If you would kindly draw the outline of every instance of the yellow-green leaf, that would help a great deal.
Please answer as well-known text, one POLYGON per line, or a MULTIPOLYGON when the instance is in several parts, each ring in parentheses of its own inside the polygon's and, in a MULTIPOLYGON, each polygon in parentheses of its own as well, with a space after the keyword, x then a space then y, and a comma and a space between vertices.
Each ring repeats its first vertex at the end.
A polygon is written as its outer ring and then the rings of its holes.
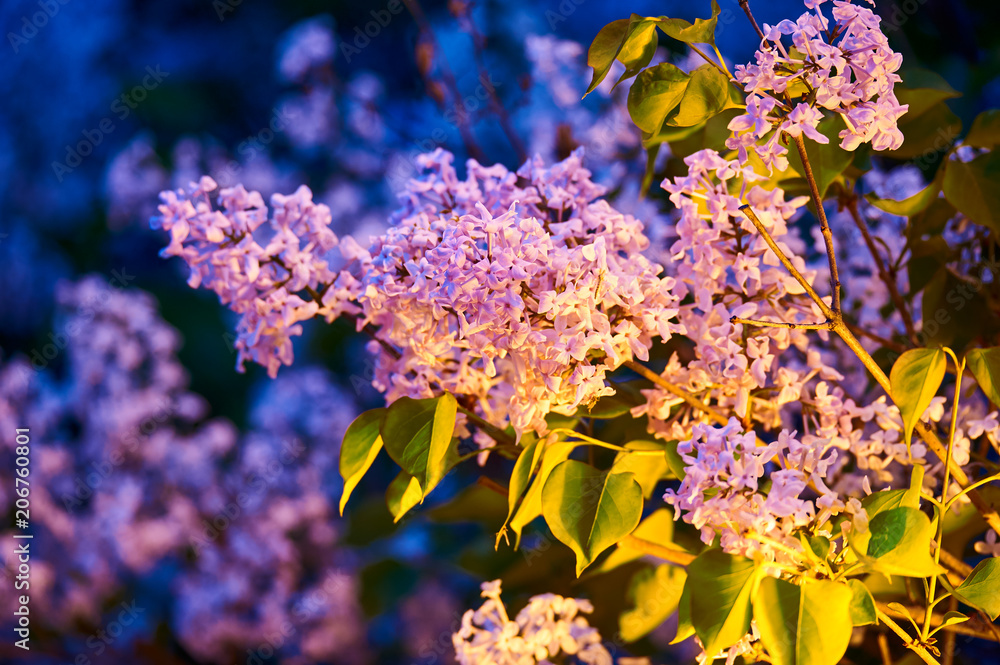
POLYGON ((389 406, 380 430, 384 446, 390 457, 419 483, 423 497, 427 496, 441 480, 457 459, 457 453, 452 442, 458 403, 450 393, 445 393, 439 397, 417 400, 406 397, 399 398, 389 406))
POLYGON ((930 552, 930 545, 934 535, 932 526, 928 517, 918 509, 906 507, 897 507, 879 513, 868 522, 871 535, 868 545, 866 562, 872 569, 885 574, 913 577, 927 577, 941 573, 945 570, 932 559, 930 552))
POLYGON ((852 595, 850 606, 850 614, 851 620, 854 626, 868 625, 877 623, 877 614, 873 596, 862 581, 855 579, 851 579, 846 582, 851 589, 852 595))
POLYGON ((984 612, 994 621, 1000 616, 1000 558, 990 557, 979 563, 962 584, 955 589, 955 596, 963 602, 984 612))
POLYGON ((750 559, 729 554, 717 549, 711 549, 698 556, 688 567, 690 591, 690 620, 707 653, 712 655, 735 644, 749 631, 752 613, 751 608, 751 593, 760 573, 759 565, 750 559))
POLYGON ((1000 406, 1000 346, 986 349, 974 349, 966 355, 967 365, 984 393, 994 405, 1000 406))
POLYGON ((621 614, 619 618, 620 633, 625 642, 633 642, 643 637, 661 625, 677 608, 687 577, 685 571, 681 568, 666 564, 644 568, 634 575, 629 583, 628 596, 631 608, 621 614))
POLYGON ((753 600, 754 615, 762 642, 767 649, 774 665, 836 665, 847 650, 853 627, 850 610, 852 595, 852 589, 845 584, 828 580, 804 582, 801 586, 772 577, 764 577, 753 600))
POLYGON ((633 531, 641 518, 643 501, 641 488, 632 473, 603 472, 585 463, 574 460, 566 460, 555 467, 546 480, 542 492, 542 512, 555 537, 571 548, 576 555, 576 572, 577 576, 605 550, 633 531))
POLYGON ((340 449, 339 468, 344 485, 339 504, 340 515, 343 515, 349 497, 361 479, 371 466, 383 445, 379 431, 386 412, 385 407, 367 411, 358 416, 347 429, 340 449))
POLYGON ((890 379, 893 400, 899 408, 903 420, 904 436, 908 451, 911 443, 912 433, 915 426, 935 395, 943 379, 946 368, 946 354, 940 349, 932 349, 923 348, 909 350, 902 354, 892 367, 890 379))
POLYGON ((422 501, 423 495, 420 485, 416 478, 412 476, 405 471, 401 471, 388 487, 386 494, 386 504, 394 519, 397 523, 409 510, 422 501))

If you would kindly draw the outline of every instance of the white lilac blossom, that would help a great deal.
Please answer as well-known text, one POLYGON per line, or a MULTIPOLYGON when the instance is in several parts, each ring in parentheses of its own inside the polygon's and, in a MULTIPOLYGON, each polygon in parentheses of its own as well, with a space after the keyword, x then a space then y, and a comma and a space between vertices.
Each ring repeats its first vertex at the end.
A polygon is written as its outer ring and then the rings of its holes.
POLYGON ((548 665, 559 657, 575 658, 575 662, 591 665, 613 665, 612 656, 603 645, 599 632, 589 624, 583 614, 593 612, 592 604, 587 600, 562 597, 551 593, 534 596, 514 619, 510 618, 502 600, 500 579, 482 584, 482 597, 487 599, 477 610, 466 610, 459 630, 453 634, 452 639, 458 661, 462 665, 548 665))
POLYGON ((816 129, 825 110, 840 115, 846 128, 839 133, 842 149, 854 150, 863 143, 871 143, 876 150, 897 149, 904 139, 896 121, 909 107, 898 103, 893 85, 901 80, 897 72, 902 62, 902 56, 890 49, 886 36, 880 31, 880 18, 869 9, 840 0, 832 1, 832 21, 823 14, 822 1, 807 3, 809 9, 795 21, 783 20, 775 26, 764 25, 765 36, 752 64, 737 66, 735 76, 747 93, 747 113, 734 119, 728 127, 737 133, 727 141, 727 147, 739 150, 741 162, 747 160, 747 150, 752 147, 766 165, 780 171, 787 169, 787 149, 781 143, 782 132, 796 137, 801 134, 822 144, 829 140, 816 129), (781 40, 789 35, 794 48, 787 49, 781 40), (759 142, 775 129, 767 141, 759 142))
POLYGON ((551 412, 568 414, 614 391, 605 382, 606 373, 634 358, 645 360, 654 339, 667 340, 679 330, 674 280, 640 254, 649 246, 640 222, 598 198, 604 190, 591 182, 579 152, 548 169, 536 158, 514 173, 499 165, 485 167, 470 159, 466 180, 459 179, 447 152, 439 150, 419 160, 430 173, 411 182, 387 231, 366 249, 349 236, 340 241, 329 228, 330 210, 314 203, 304 186, 293 197, 274 196, 269 243, 258 243, 253 234, 269 216, 259 194, 234 187, 220 192, 221 211, 208 200, 215 183, 205 178, 190 191, 164 192, 162 214, 154 223, 171 233, 172 241, 163 254, 181 256, 191 267, 190 285, 210 288, 243 317, 238 326, 239 363, 249 358, 266 366, 273 377, 280 365, 292 363, 291 336, 301 334, 301 322, 318 315, 330 321, 346 314, 376 335, 371 347, 378 355, 374 384, 390 402, 401 396, 427 397, 444 390, 470 397, 481 415, 496 425, 512 425, 517 432, 545 430, 544 417, 551 412), (334 275, 325 256, 338 242, 348 267, 334 275))

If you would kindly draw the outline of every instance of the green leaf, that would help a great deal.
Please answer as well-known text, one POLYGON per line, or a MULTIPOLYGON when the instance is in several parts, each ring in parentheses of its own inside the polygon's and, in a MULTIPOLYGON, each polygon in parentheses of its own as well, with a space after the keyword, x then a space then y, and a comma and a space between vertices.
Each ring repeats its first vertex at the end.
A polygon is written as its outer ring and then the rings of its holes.
POLYGON ((866 555, 872 561, 866 561, 874 570, 890 575, 898 575, 910 577, 927 577, 941 573, 945 570, 932 559, 930 552, 930 543, 934 536, 932 526, 928 517, 918 509, 906 507, 898 507, 881 512, 869 520, 869 528, 871 535, 866 555))
POLYGON ((620 615, 619 621, 620 635, 625 642, 633 642, 643 637, 661 625, 677 608, 687 577, 684 569, 666 564, 644 568, 632 576, 627 594, 631 608, 620 615))
POLYGON ((868 625, 877 623, 877 614, 873 596, 862 581, 855 579, 851 579, 846 582, 851 589, 852 595, 850 606, 850 613, 851 621, 854 626, 868 625))
POLYGON ((634 123, 644 132, 652 134, 659 131, 667 115, 680 104, 690 81, 691 77, 671 63, 660 63, 641 72, 629 91, 627 99, 627 108, 634 123))
POLYGON ((511 521, 532 477, 540 467, 541 460, 546 445, 536 438, 522 451, 517 460, 511 475, 508 491, 508 513, 504 524, 496 535, 495 549, 499 548, 500 539, 506 539, 507 526, 511 521))
POLYGON ((929 636, 930 636, 943 629, 949 626, 956 625, 968 621, 969 617, 959 612, 953 611, 949 611, 942 617, 942 621, 935 629, 930 632, 929 636))
POLYGON ((942 182, 936 179, 918 193, 899 201, 891 199, 879 199, 872 192, 865 196, 866 200, 875 207, 894 215, 909 217, 926 210, 937 197, 941 190, 942 182))
MULTIPOLYGON (((823 119, 817 127, 821 134, 829 138, 830 142, 826 144, 821 144, 807 138, 804 141, 807 155, 816 180, 821 199, 824 199, 830 186, 850 165, 854 157, 854 153, 843 149, 839 146, 840 140, 838 135, 843 126, 842 120, 835 116, 831 116, 823 119)), ((798 173, 804 175, 805 171, 797 149, 790 147, 788 156, 789 164, 798 173)))
POLYGON ((604 472, 577 460, 565 460, 555 467, 545 482, 542 492, 542 512, 555 537, 572 549, 576 555, 576 571, 577 577, 601 553, 635 529, 641 517, 643 501, 641 488, 631 473, 604 472))
MULTIPOLYGON (((659 481, 667 477, 670 473, 665 456, 638 455, 626 452, 618 452, 612 467, 612 471, 620 473, 625 472, 632 472, 643 491, 643 495, 646 499, 650 499, 659 481)), ((632 450, 655 451, 663 451, 662 443, 645 440, 637 440, 626 443, 624 447, 632 450)))
POLYGON ((898 150, 883 153, 895 159, 914 159, 928 160, 947 151, 961 132, 962 124, 958 117, 944 104, 946 100, 960 96, 940 75, 928 70, 911 69, 903 73, 903 84, 896 84, 894 92, 900 104, 910 105, 908 110, 896 124, 906 139, 898 150))
MULTIPOLYGON (((929 254, 936 256, 938 260, 935 264, 935 269, 940 265, 947 262, 947 257, 941 257, 942 253, 947 254, 949 248, 944 238, 939 237, 948 221, 956 216, 957 212, 951 204, 944 197, 939 197, 932 200, 926 209, 910 217, 907 233, 914 245, 914 251, 919 250, 915 242, 927 235, 931 241, 938 240, 942 241, 945 252, 941 252, 942 247, 938 245, 936 249, 926 251, 924 255, 929 254)), ((939 172, 943 184, 944 169, 939 172)), ((911 287, 911 292, 919 291, 919 288, 911 287)), ((921 284, 921 289, 928 279, 925 278, 921 284)))
POLYGON ((665 456, 667 464, 671 471, 678 479, 683 480, 686 476, 686 464, 677 451, 679 441, 670 441, 666 443, 665 456))
POLYGON ((913 429, 931 402, 942 382, 946 368, 946 354, 940 349, 929 349, 923 348, 910 350, 903 353, 892 367, 890 378, 892 398, 900 410, 904 428, 904 436, 908 452, 910 447, 913 429))
POLYGON ((706 43, 715 46, 715 34, 720 8, 716 0, 712 0, 712 16, 708 19, 695 19, 694 24, 682 19, 673 19, 665 17, 660 17, 659 26, 667 35, 675 39, 688 44, 706 43))
POLYGON ((689 73, 690 79, 679 104, 676 108, 667 115, 666 124, 675 127, 688 127, 700 124, 733 105, 729 87, 730 83, 727 77, 712 65, 706 64, 689 73))
POLYGON ((974 349, 966 355, 967 364, 983 392, 994 405, 1000 405, 1000 346, 987 349, 974 349))
POLYGON ((396 523, 412 508, 423 500, 423 495, 420 484, 417 479, 406 472, 402 470, 390 484, 386 493, 386 504, 396 523))
MULTIPOLYGON (((922 300, 922 337, 928 345, 949 347, 961 351, 974 340, 993 331, 998 322, 997 316, 983 291, 981 282, 973 282, 957 275, 945 266, 939 269, 926 284, 922 300)), ((941 253, 945 256, 958 256, 945 248, 941 253)))
POLYGON ((688 567, 689 584, 694 591, 690 595, 690 616, 691 622, 707 653, 714 654, 735 644, 749 631, 751 619, 751 593, 761 571, 756 563, 749 559, 728 554, 718 549, 710 549, 698 556, 688 567))
POLYGON ((637 74, 651 62, 658 43, 655 20, 649 19, 633 14, 631 18, 630 30, 617 56, 618 60, 625 66, 625 70, 614 87, 637 74))
POLYGON ((624 40, 628 32, 631 23, 630 19, 619 19, 604 26, 595 37, 588 51, 587 63, 593 70, 592 81, 584 96, 596 89, 606 76, 620 51, 624 40))
MULTIPOLYGON (((673 511, 667 508, 659 508, 641 521, 632 534, 636 537, 673 548, 680 548, 673 541, 674 526, 673 511)), ((616 545, 610 553, 600 564, 597 568, 593 569, 593 573, 604 573, 645 556, 643 552, 633 548, 624 548, 616 545)))
POLYGON ((383 445, 379 430, 386 413, 385 407, 367 411, 358 416, 347 429, 340 449, 339 468, 344 485, 339 504, 340 514, 343 515, 345 507, 352 492, 370 467, 383 445))
MULTIPOLYGON (((920 465, 914 465, 911 474, 911 486, 907 489, 885 490, 871 494, 863 499, 862 504, 870 520, 880 513, 899 507, 905 507, 918 509, 920 505, 920 491, 924 474, 924 467, 920 465)), ((851 544, 853 548, 862 554, 866 554, 871 535, 871 531, 863 532, 854 532, 851 537, 851 544)))
POLYGON ((987 227, 996 232, 1000 232, 1000 188, 996 184, 1000 178, 1000 152, 991 152, 979 156, 968 162, 953 160, 948 161, 946 166, 943 189, 946 198, 956 209, 974 222, 987 227))
POLYGON ((973 147, 993 149, 1000 144, 1000 109, 991 109, 981 113, 976 117, 970 130, 963 143, 973 147))
POLYGON ((690 613, 690 576, 685 583, 683 589, 678 605, 678 626, 674 639, 668 644, 672 645, 677 644, 697 634, 691 622, 690 613))
POLYGON ((801 586, 769 576, 762 579, 753 601, 754 614, 761 640, 769 653, 774 665, 836 665, 847 650, 853 628, 850 610, 853 591, 847 585, 829 580, 806 582, 801 586))
POLYGON ((452 443, 457 407, 456 399, 448 392, 438 397, 418 400, 405 397, 399 398, 389 406, 381 428, 381 436, 386 450, 392 459, 417 481, 422 491, 422 497, 426 497, 441 480, 457 459, 457 453, 452 443))
POLYGON ((979 563, 962 584, 955 589, 954 595, 965 603, 984 612, 994 621, 1000 616, 1000 558, 990 557, 979 563))
POLYGON ((519 546, 520 538, 524 527, 533 520, 542 514, 542 490, 547 479, 552 470, 560 463, 565 460, 578 444, 574 442, 559 442, 543 446, 542 461, 534 481, 530 483, 528 489, 509 524, 510 529, 515 533, 515 549, 519 546))

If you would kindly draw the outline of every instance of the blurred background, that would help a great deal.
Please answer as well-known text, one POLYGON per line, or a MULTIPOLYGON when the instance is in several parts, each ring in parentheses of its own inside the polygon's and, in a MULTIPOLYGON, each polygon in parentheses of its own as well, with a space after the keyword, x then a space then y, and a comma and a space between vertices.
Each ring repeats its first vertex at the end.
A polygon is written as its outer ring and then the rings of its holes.
MULTIPOLYGON (((577 146, 617 207, 647 220, 663 216, 667 202, 654 191, 643 201, 637 195, 646 158, 623 104, 627 89, 600 89, 581 101, 590 78, 585 49, 602 25, 633 13, 691 18, 710 15, 709 1, 510 0, 503 2, 251 0, 34 0, 0 5, 0 92, 0 466, 3 527, 0 661, 14 663, 453 663, 450 636, 465 608, 478 606, 478 583, 502 576, 513 607, 531 594, 549 591, 596 599, 594 623, 613 636, 624 581, 574 579, 569 549, 550 545, 541 529, 527 537, 523 551, 493 550, 493 534, 505 517, 506 500, 474 484, 474 469, 452 474, 425 505, 394 526, 382 494, 396 470, 382 458, 356 491, 346 518, 338 518, 337 450, 344 430, 359 411, 380 405, 361 339, 346 325, 309 324, 295 345, 296 363, 271 381, 259 366, 236 372, 232 318, 211 293, 189 289, 181 264, 157 257, 167 239, 148 225, 159 193, 209 174, 224 187, 241 183, 268 196, 306 184, 333 212, 335 232, 366 240, 386 226, 397 193, 416 172, 415 155, 441 147, 465 158, 516 167, 530 154, 560 160, 577 146), (32 435, 31 653, 16 649, 9 638, 16 564, 7 530, 15 510, 9 483, 15 427, 29 427, 32 435)), ((885 33, 908 67, 933 69, 964 95, 948 103, 966 126, 980 110, 1000 106, 1000 5, 984 0, 879 0, 885 33)), ((730 63, 747 62, 758 43, 735 0, 722 0, 717 43, 730 63)), ((630 649, 659 663, 691 661, 691 650, 664 651, 673 631, 668 626, 630 649)), ((772 24, 803 12, 798 1, 755 2, 757 20, 772 24)), ((690 67, 689 53, 663 48, 662 58, 690 67)), ((663 153, 657 171, 671 173, 678 161, 663 153)))

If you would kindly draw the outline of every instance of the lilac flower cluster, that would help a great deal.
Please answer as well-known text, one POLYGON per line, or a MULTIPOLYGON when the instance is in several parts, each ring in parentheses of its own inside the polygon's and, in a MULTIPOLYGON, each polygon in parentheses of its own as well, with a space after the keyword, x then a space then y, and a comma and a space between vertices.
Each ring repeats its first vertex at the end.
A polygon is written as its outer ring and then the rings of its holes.
POLYGON ((867 518, 859 501, 852 497, 846 504, 824 483, 839 454, 826 440, 814 438, 809 444, 796 439, 796 433, 783 430, 775 442, 759 446, 754 432, 744 432, 738 420, 732 417, 726 426, 694 425, 691 439, 681 442, 677 449, 686 466, 686 476, 677 490, 667 489, 663 499, 675 507, 675 516, 700 529, 703 542, 713 544, 717 533, 721 535, 721 547, 727 552, 770 561, 789 562, 788 552, 801 550, 796 532, 809 528, 822 528, 833 515, 848 512, 859 526, 867 524, 867 518), (802 497, 810 485, 821 495, 814 501, 802 497), (771 482, 766 494, 761 492, 765 478, 771 482))
MULTIPOLYGON (((40 549, 33 551, 31 599, 46 626, 59 630, 95 623, 111 600, 124 594, 134 579, 151 576, 170 586, 176 606, 170 627, 185 648, 206 662, 229 662, 247 650, 271 649, 290 662, 313 662, 338 657, 340 663, 364 660, 365 644, 353 567, 338 544, 339 520, 330 500, 340 438, 356 412, 352 402, 319 370, 298 370, 270 384, 249 417, 254 428, 242 437, 227 420, 206 420, 207 403, 187 389, 187 377, 176 356, 181 338, 159 318, 152 298, 140 292, 115 290, 96 276, 59 287, 58 333, 67 340, 63 372, 35 372, 19 357, 0 364, 0 424, 11 429, 29 421, 41 445, 32 450, 32 522, 40 549)), ((2 575, 16 569, 17 558, 4 546, 2 575)), ((13 505, 13 489, 0 490, 0 510, 13 505)), ((12 441, 0 453, 4 459, 14 454, 12 441)))
MULTIPOLYGON (((588 600, 567 598, 551 593, 534 596, 512 621, 502 600, 500 580, 482 583, 482 597, 487 600, 477 609, 466 611, 462 618, 461 628, 452 637, 458 661, 462 665, 478 665, 482 663, 494 663, 498 665, 547 665, 559 658, 573 657, 576 662, 592 665, 612 665, 614 661, 608 650, 603 646, 600 634, 581 614, 593 612, 593 607, 588 600)), ((648 663, 645 659, 626 659, 618 659, 618 665, 648 663)))
POLYGON ((237 327, 237 366, 241 368, 247 359, 265 366, 273 378, 282 364, 290 365, 293 358, 291 337, 302 334, 301 322, 311 318, 320 310, 317 300, 304 300, 298 292, 312 292, 331 283, 335 276, 324 256, 338 244, 338 237, 330 229, 331 215, 328 206, 313 203, 311 190, 303 186, 290 196, 275 194, 271 200, 273 212, 270 216, 259 192, 249 192, 240 185, 220 190, 218 197, 222 210, 213 208, 210 195, 218 186, 210 177, 204 176, 188 190, 162 192, 161 216, 153 218, 153 226, 170 232, 171 242, 160 255, 181 257, 190 267, 189 285, 195 288, 202 286, 215 292, 222 302, 242 316, 237 327), (266 221, 269 225, 267 238, 258 242, 255 234, 266 221))
POLYGON ((356 317, 358 329, 373 330, 379 355, 374 385, 392 401, 401 396, 426 397, 443 390, 470 397, 483 417, 499 426, 513 425, 516 431, 545 430, 544 416, 551 412, 568 413, 614 391, 605 384, 606 374, 632 358, 646 359, 654 337, 666 340, 679 331, 674 279, 640 254, 648 245, 640 222, 598 199, 604 190, 591 182, 580 152, 547 169, 537 158, 514 173, 499 165, 485 167, 470 159, 466 180, 459 180, 450 153, 440 150, 420 158, 429 174, 412 181, 387 231, 367 249, 346 236, 339 246, 349 266, 335 275, 324 254, 338 243, 325 206, 313 204, 305 187, 289 198, 275 195, 270 240, 262 247, 253 234, 268 216, 259 194, 238 187, 221 191, 219 211, 207 199, 215 183, 205 178, 191 191, 165 192, 157 225, 171 232, 172 241, 163 254, 182 256, 192 268, 190 284, 212 289, 242 317, 238 327, 240 360, 254 359, 274 374, 282 363, 291 364, 291 336, 302 333, 299 322, 317 315, 331 321, 345 314, 356 317))
POLYGON ((768 166, 780 172, 787 169, 787 149, 781 143, 782 134, 806 137, 822 144, 830 140, 817 129, 825 109, 840 115, 847 127, 839 133, 842 149, 854 150, 863 143, 871 142, 876 151, 899 148, 904 137, 895 123, 908 107, 899 103, 892 89, 901 80, 897 72, 902 62, 901 55, 891 50, 886 37, 880 30, 880 18, 871 10, 844 0, 833 0, 833 23, 823 14, 821 6, 828 0, 808 0, 805 4, 810 9, 795 21, 783 20, 775 26, 764 25, 765 38, 753 64, 736 66, 736 77, 748 94, 747 113, 734 119, 728 127, 736 133, 727 142, 727 147, 739 150, 741 162, 746 162, 748 148, 752 148, 768 166), (786 49, 781 40, 791 34, 794 49, 786 49), (776 128, 768 141, 757 143, 776 128))

